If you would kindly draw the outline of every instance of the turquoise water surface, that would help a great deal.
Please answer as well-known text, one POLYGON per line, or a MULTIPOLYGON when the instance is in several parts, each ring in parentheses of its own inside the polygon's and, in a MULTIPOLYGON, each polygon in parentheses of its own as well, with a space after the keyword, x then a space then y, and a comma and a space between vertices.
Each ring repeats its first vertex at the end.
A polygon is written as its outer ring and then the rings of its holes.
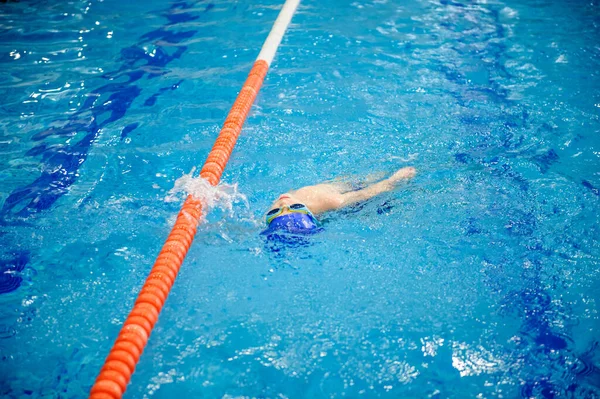
MULTIPOLYGON (((215 202, 200 229, 124 397, 129 398, 357 398, 595 398, 600 397, 600 288, 598 207, 600 199, 600 4, 596 1, 505 0, 313 1, 303 1, 283 41, 216 192, 202 195, 215 202), (418 177, 395 191, 321 218, 325 231, 296 246, 264 241, 262 217, 272 200, 287 190, 339 177, 355 182, 365 175, 384 176, 403 166, 416 166, 418 177)), ((0 114, 0 397, 85 398, 166 237, 186 192, 196 190, 189 171, 201 166, 283 2, 279 1, 87 1, 55 2, 33 0, 0 4, 0 93, 3 99, 0 114)))

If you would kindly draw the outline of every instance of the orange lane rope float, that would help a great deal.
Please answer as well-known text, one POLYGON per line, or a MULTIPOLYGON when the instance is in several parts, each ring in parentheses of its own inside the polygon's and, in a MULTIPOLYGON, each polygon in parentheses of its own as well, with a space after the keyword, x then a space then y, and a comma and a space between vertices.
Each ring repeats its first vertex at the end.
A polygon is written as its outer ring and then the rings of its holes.
MULTIPOLYGON (((202 212, 201 200, 189 194, 183 205, 172 229, 124 324, 90 392, 90 399, 118 399, 123 395, 181 266, 195 236, 202 212)), ((222 174, 232 152, 243 125, 265 77, 276 51, 289 24, 298 6, 300 0, 287 0, 282 9, 262 49, 232 107, 199 175, 215 186, 219 183, 222 174)))

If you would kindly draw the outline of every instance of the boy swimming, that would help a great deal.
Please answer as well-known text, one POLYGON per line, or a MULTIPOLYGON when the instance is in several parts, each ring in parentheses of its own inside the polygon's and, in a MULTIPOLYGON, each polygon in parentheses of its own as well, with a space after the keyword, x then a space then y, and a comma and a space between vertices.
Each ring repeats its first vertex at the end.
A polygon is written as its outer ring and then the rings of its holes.
POLYGON ((267 229, 261 234, 270 234, 276 231, 281 230, 298 234, 312 234, 319 231, 319 225, 315 215, 338 209, 367 200, 382 193, 393 190, 399 182, 415 177, 416 171, 414 167, 406 167, 397 171, 388 178, 358 190, 352 191, 352 186, 347 183, 324 183, 305 187, 282 194, 271 205, 266 217, 267 229))

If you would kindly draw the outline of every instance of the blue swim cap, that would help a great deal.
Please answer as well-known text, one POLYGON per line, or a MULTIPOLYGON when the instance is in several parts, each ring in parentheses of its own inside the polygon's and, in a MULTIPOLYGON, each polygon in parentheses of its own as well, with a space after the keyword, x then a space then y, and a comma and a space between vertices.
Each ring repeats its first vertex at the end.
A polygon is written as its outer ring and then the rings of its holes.
POLYGON ((278 231, 296 234, 313 234, 319 232, 321 229, 312 215, 294 212, 296 213, 291 213, 280 216, 272 220, 267 229, 260 233, 262 235, 269 235, 278 231))

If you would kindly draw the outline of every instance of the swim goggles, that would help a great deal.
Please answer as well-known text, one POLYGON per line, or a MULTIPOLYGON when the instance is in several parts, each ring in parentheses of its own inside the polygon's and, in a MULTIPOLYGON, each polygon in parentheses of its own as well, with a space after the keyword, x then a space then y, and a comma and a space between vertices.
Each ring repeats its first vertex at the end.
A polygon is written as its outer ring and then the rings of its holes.
POLYGON ((297 204, 292 204, 288 206, 281 207, 272 209, 265 214, 267 226, 276 218, 282 214, 286 208, 290 213, 300 213, 308 215, 312 218, 316 220, 308 208, 304 204, 296 203, 297 204))

